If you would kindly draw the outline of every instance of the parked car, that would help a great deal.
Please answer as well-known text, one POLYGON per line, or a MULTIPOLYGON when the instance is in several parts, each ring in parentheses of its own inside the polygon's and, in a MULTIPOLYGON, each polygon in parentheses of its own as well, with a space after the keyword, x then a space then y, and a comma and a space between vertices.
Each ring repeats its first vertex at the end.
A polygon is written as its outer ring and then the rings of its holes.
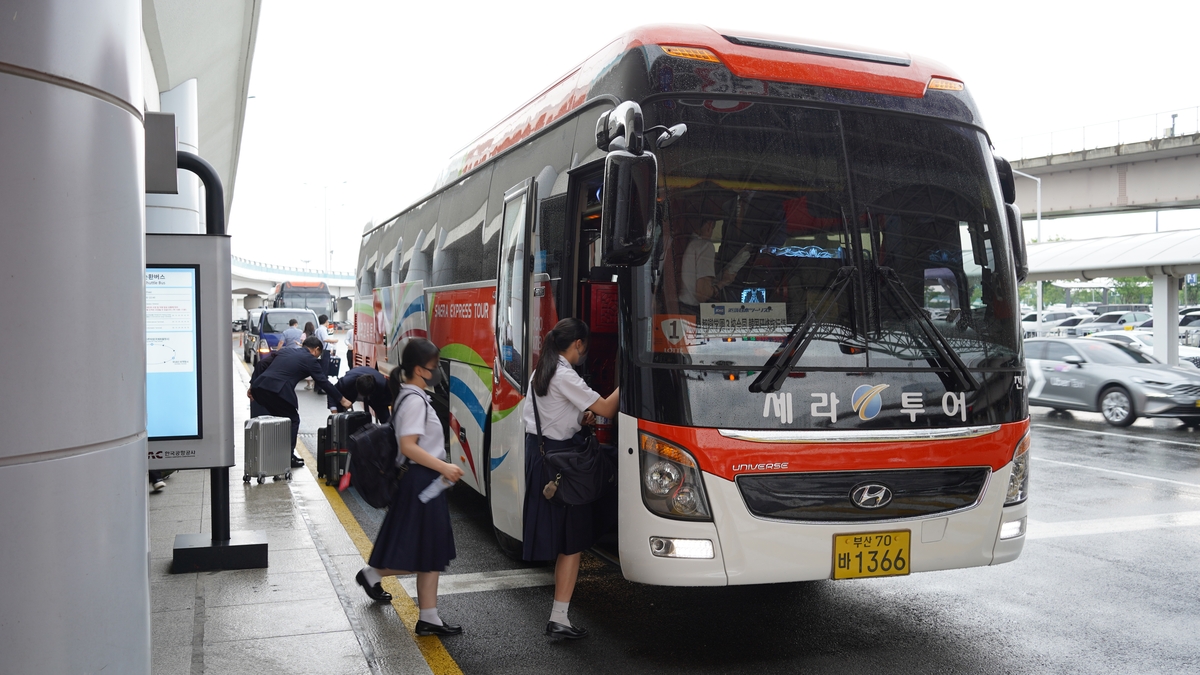
POLYGON ((1151 311, 1151 306, 1147 304, 1101 304, 1093 308, 1094 313, 1098 315, 1115 311, 1128 312, 1134 311, 1148 313, 1151 311))
POLYGON ((1200 426, 1200 371, 1169 366, 1135 349, 1102 339, 1062 338, 1040 338, 1025 341, 1026 366, 1029 379, 1029 401, 1031 405, 1051 407, 1056 410, 1080 410, 1100 413, 1110 425, 1129 426, 1140 416, 1178 418, 1189 426, 1200 426))
POLYGON ((247 317, 245 321, 246 327, 246 333, 243 337, 243 358, 246 363, 251 363, 253 359, 253 355, 257 345, 257 340, 259 325, 259 319, 264 309, 251 309, 247 311, 247 317))
MULTIPOLYGON (((1145 354, 1153 355, 1154 338, 1153 333, 1145 331, 1103 331, 1089 335, 1087 339, 1105 339, 1133 347, 1145 354)), ((1181 365, 1186 363, 1196 367, 1200 367, 1200 349, 1187 346, 1178 346, 1178 353, 1181 365)))
MULTIPOLYGON (((1200 347, 1200 312, 1193 312, 1186 314, 1181 314, 1179 322, 1179 338, 1180 344, 1193 347, 1200 347)), ((1154 328, 1154 321, 1152 319, 1136 324, 1139 330, 1148 330, 1154 328)))
MULTIPOLYGON (((1093 317, 1092 313, 1086 309, 1073 307, 1071 308, 1058 308, 1044 309, 1042 313, 1042 329, 1044 334, 1050 328, 1057 327, 1061 322, 1078 317, 1093 317)), ((1024 337, 1036 337, 1037 325, 1037 313, 1033 312, 1023 316, 1021 322, 1024 337)))
POLYGON ((1118 329, 1128 324, 1134 324, 1142 322, 1151 318, 1150 313, 1131 311, 1115 311, 1102 314, 1075 326, 1073 336, 1084 336, 1096 332, 1118 329))
POLYGON ((1089 320, 1089 317, 1082 316, 1079 316, 1061 321, 1054 327, 1048 330, 1043 331, 1046 336, 1071 336, 1074 334, 1072 329, 1079 324, 1089 320))

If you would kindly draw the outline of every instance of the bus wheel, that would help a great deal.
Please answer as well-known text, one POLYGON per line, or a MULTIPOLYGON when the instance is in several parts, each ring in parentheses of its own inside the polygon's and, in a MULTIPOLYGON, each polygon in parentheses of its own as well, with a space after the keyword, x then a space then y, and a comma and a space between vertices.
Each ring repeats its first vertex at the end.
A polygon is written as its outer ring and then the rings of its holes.
POLYGON ((1137 418, 1132 399, 1127 390, 1118 386, 1113 386, 1103 391, 1100 397, 1100 411, 1106 422, 1113 426, 1124 427, 1131 425, 1137 418))

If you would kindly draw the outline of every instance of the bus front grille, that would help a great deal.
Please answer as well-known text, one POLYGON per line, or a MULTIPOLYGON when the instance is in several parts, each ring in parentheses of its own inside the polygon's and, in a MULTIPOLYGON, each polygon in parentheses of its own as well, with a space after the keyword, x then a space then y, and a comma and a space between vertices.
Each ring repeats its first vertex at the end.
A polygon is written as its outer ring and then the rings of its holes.
POLYGON ((966 467, 899 470, 740 475, 736 477, 736 484, 750 512, 755 516, 771 519, 816 522, 863 522, 925 517, 970 507, 978 502, 990 474, 989 467, 966 467), (867 501, 874 509, 854 504, 854 494, 860 487, 875 498, 867 501), (889 499, 878 499, 884 493, 889 499))

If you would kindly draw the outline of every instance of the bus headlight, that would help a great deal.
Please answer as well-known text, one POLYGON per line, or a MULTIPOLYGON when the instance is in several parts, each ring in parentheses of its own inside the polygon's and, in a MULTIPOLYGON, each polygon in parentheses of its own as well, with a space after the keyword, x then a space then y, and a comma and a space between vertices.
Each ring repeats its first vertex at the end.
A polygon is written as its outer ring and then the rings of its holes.
POLYGON ((1018 504, 1026 500, 1028 496, 1029 468, 1031 438, 1028 432, 1016 446, 1012 462, 1013 466, 1006 494, 1005 506, 1018 504))
POLYGON ((658 497, 664 497, 668 495, 678 487, 682 480, 682 472, 677 464, 666 460, 654 462, 647 471, 644 478, 646 489, 652 494, 658 497))
POLYGON ((671 518, 693 520, 711 520, 711 513, 697 463, 690 453, 679 446, 646 433, 639 433, 641 478, 643 500, 648 509, 657 514, 671 518))

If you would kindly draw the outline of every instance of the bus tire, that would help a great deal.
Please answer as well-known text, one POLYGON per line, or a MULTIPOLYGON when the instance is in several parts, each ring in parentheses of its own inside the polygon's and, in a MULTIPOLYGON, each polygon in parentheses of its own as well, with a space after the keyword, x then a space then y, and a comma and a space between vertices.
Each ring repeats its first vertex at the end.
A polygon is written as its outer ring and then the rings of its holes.
POLYGON ((1132 424, 1137 418, 1132 397, 1124 387, 1116 386, 1111 386, 1102 391, 1100 398, 1100 412, 1108 424, 1119 427, 1126 427, 1132 424))

